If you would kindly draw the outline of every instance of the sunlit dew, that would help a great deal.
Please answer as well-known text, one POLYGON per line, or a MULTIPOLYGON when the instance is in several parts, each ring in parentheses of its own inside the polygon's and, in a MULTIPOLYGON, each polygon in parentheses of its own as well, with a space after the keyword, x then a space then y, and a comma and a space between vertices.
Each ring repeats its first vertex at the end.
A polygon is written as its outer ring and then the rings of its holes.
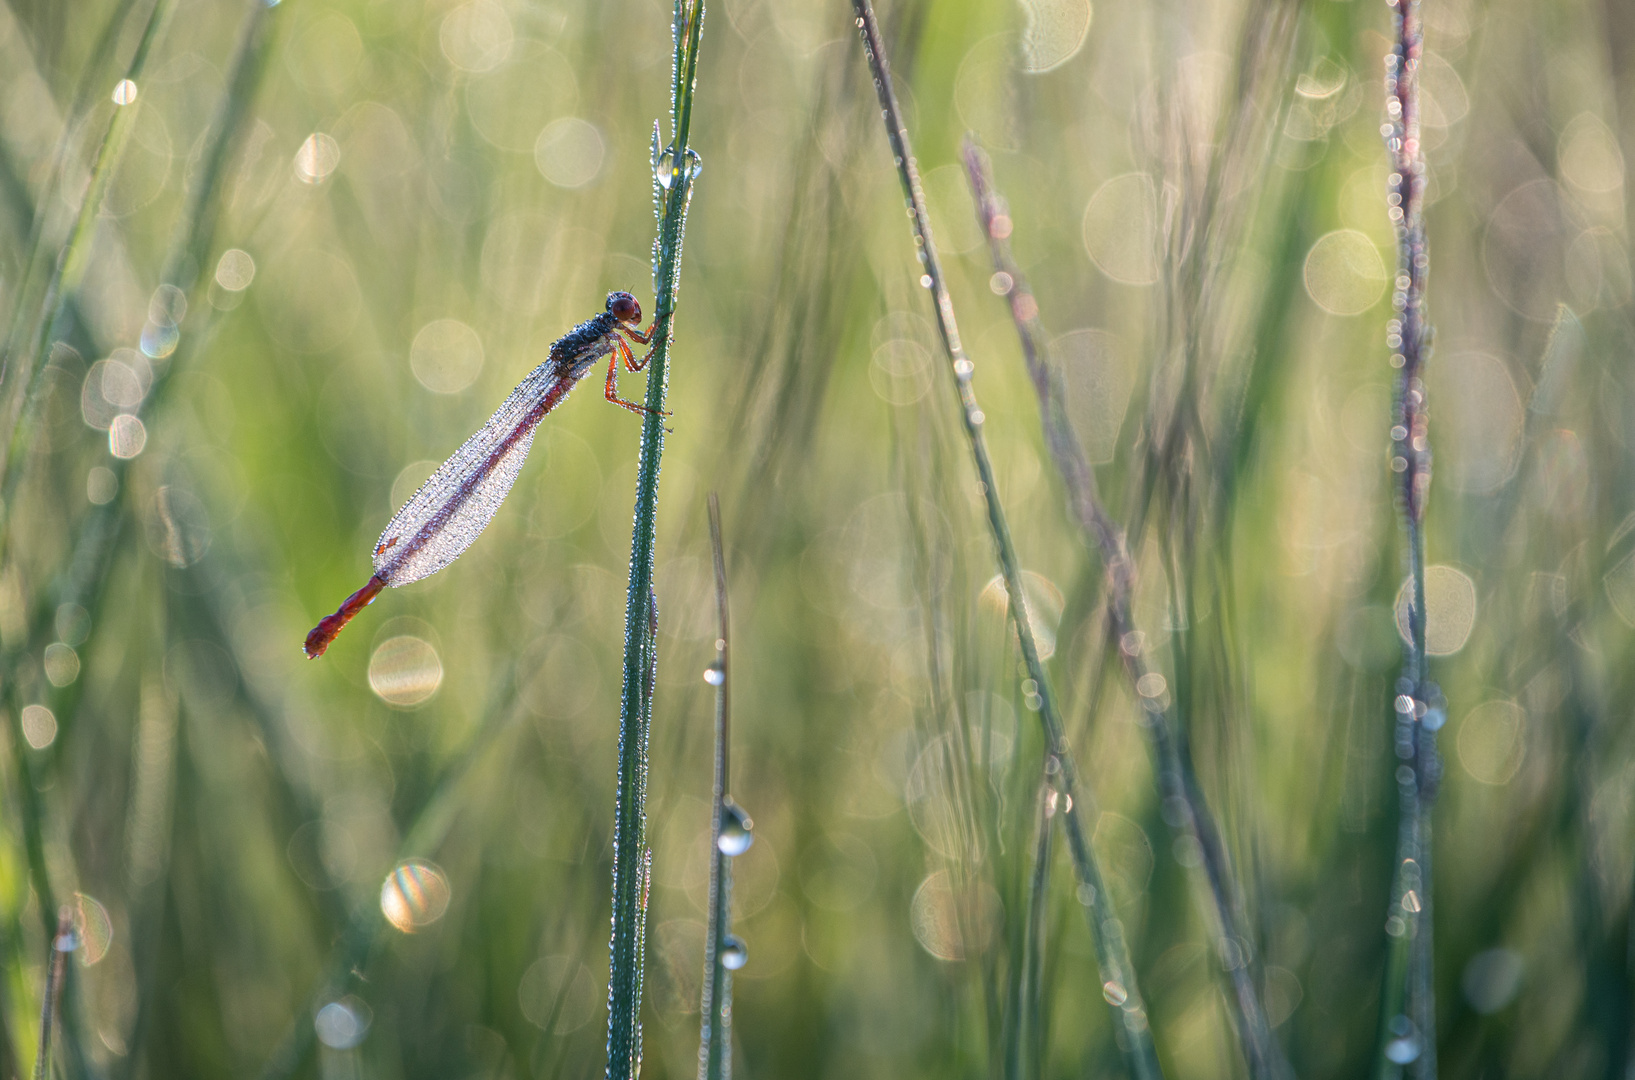
POLYGON ((1373 306, 1385 292, 1389 279, 1384 262, 1372 241, 1362 231, 1343 229, 1325 234, 1314 243, 1305 260, 1304 279, 1307 292, 1317 305, 1331 314, 1346 316, 1360 314, 1373 306))
POLYGON ((145 447, 147 436, 146 428, 138 417, 128 414, 120 414, 113 419, 109 429, 109 451, 115 458, 128 459, 138 456, 145 447))
POLYGON ((372 1011, 365 1002, 354 996, 349 996, 330 1002, 319 1009, 314 1018, 314 1027, 317 1038, 325 1046, 335 1050, 348 1050, 360 1045, 366 1036, 372 1021, 372 1011))
MULTIPOLYGON (((1452 655, 1464 647, 1474 627, 1477 605, 1476 586, 1470 577, 1452 566, 1434 565, 1425 569, 1426 606, 1426 650, 1429 655, 1452 655)), ((1409 609, 1413 591, 1413 582, 1410 576, 1401 586, 1394 605, 1398 632, 1405 642, 1409 641, 1409 609)))
POLYGON ((248 288, 255 276, 256 266, 253 258, 247 252, 233 247, 224 252, 218 261, 214 276, 217 284, 222 288, 230 292, 238 292, 248 288))
POLYGON ((1501 785, 1512 779, 1522 763, 1526 751, 1525 737, 1526 711, 1519 705, 1507 699, 1484 702, 1470 711, 1459 726, 1457 745, 1460 764, 1471 777, 1484 784, 1501 785))
POLYGON ((723 854, 735 857, 749 850, 753 843, 753 821, 741 808, 729 800, 723 806, 720 830, 716 842, 718 848, 723 854))
POLYGON ((66 603, 59 606, 54 616, 54 626, 58 639, 71 646, 77 646, 83 643, 89 636, 91 625, 89 613, 80 604, 66 603))
POLYGON ((1462 80, 1453 67, 1434 52, 1426 51, 1421 57, 1419 65, 1421 121, 1424 126, 1430 128, 1445 128, 1461 120, 1469 111, 1470 103, 1468 94, 1462 80))
POLYGON ((931 388, 933 367, 931 353, 917 342, 900 338, 886 341, 874 350, 869 371, 870 382, 878 396, 892 405, 901 406, 912 405, 923 397, 931 388))
POLYGON ((540 133, 534 147, 534 159, 539 172, 554 185, 569 189, 581 187, 593 180, 600 172, 605 156, 605 146, 600 131, 587 121, 574 117, 565 117, 550 122, 540 133))
POLYGON ((44 749, 54 743, 58 730, 57 721, 52 711, 46 706, 36 704, 23 707, 20 718, 22 731, 25 739, 31 747, 37 750, 44 749))
POLYGON ((717 661, 709 664, 705 669, 703 677, 705 682, 714 687, 720 687, 726 683, 726 674, 721 664, 717 661))
POLYGON ((1311 69, 1297 77, 1295 87, 1296 93, 1302 97, 1315 100, 1326 99, 1340 92, 1346 83, 1347 75, 1346 69, 1327 56, 1318 59, 1311 69))
POLYGON ((444 55, 453 66, 463 71, 477 73, 490 71, 506 60, 510 53, 514 39, 513 26, 504 8, 491 0, 474 0, 456 8, 445 17, 439 29, 439 44, 444 55))
POLYGON ((454 319, 440 319, 426 324, 417 334, 410 349, 410 364, 415 377, 422 385, 436 393, 451 394, 464 389, 476 379, 483 366, 484 352, 481 340, 476 331, 464 323, 454 319))
POLYGON ((369 664, 368 677, 371 688, 386 703, 400 707, 412 707, 424 702, 436 692, 442 680, 443 669, 436 649, 426 641, 410 635, 400 635, 382 642, 374 651, 369 664))
POLYGON ((1103 997, 1111 1005, 1118 1007, 1123 1006, 1128 999, 1128 991, 1122 984, 1116 981, 1110 980, 1103 984, 1103 997))
POLYGON ((1526 415, 1516 384, 1506 365, 1496 357, 1480 352, 1464 352, 1438 357, 1429 374, 1430 403, 1433 410, 1432 436, 1437 453, 1438 481, 1445 481, 1454 489, 1478 493, 1494 492, 1514 475, 1520 460, 1526 415))
POLYGON ((938 870, 926 877, 917 889, 911 901, 910 914, 912 928, 915 938, 928 953, 939 959, 952 961, 964 959, 965 949, 961 935, 955 895, 947 872, 938 870))
POLYGON ((525 972, 518 986, 518 1002, 523 1016, 537 1027, 560 1035, 582 1028, 600 1013, 600 997, 598 983, 586 964, 574 957, 565 955, 549 955, 536 960, 525 972))
POLYGON ((1502 947, 1485 950, 1476 954, 1467 962, 1461 977, 1461 987, 1473 1010, 1484 1015, 1499 1012, 1513 1001, 1520 987, 1525 968, 1522 956, 1514 950, 1502 947))
POLYGON ((140 346, 143 353, 154 359, 163 359, 169 357, 175 350, 180 340, 179 327, 171 323, 161 324, 150 323, 144 326, 140 336, 140 346))
POLYGON ((1558 138, 1557 161, 1561 177, 1575 188, 1593 194, 1605 194, 1619 189, 1624 182, 1625 163, 1616 137, 1604 121, 1593 113, 1583 112, 1569 121, 1558 138))
POLYGON ((1079 52, 1087 36, 1093 14, 1090 0, 1021 0, 1026 22, 1021 41, 1022 69, 1034 73, 1046 72, 1064 64, 1079 52))
POLYGON ((307 184, 318 184, 330 175, 338 166, 341 154, 339 145, 330 135, 315 131, 302 143, 295 156, 294 165, 298 179, 307 184))
POLYGON ((138 95, 138 85, 130 79, 122 79, 117 83, 112 92, 111 99, 116 105, 123 106, 134 103, 138 95))
POLYGON ((1151 285, 1158 279, 1158 216, 1156 190, 1150 177, 1142 173, 1128 173, 1105 181, 1089 200, 1080 224, 1083 247, 1097 267, 1112 280, 1128 285, 1151 285))
POLYGON ((748 958, 747 946, 740 937, 728 934, 721 942, 719 955, 722 964, 727 970, 736 971, 741 969, 746 965, 748 958))
POLYGON ((81 666, 79 656, 73 648, 63 642, 54 642, 45 648, 42 658, 42 666, 48 680, 56 687, 62 687, 72 684, 78 677, 81 666))
POLYGON ((94 898, 86 894, 76 892, 74 896, 73 923, 79 939, 78 959, 85 967, 95 964, 106 956, 113 942, 113 923, 105 907, 94 898))
MULTIPOLYGON (((1054 655, 1057 644, 1056 634, 1065 603, 1062 593, 1050 580, 1031 571, 1022 571, 1025 604, 1030 629, 1041 660, 1047 660, 1054 655)), ((1003 576, 999 575, 990 580, 980 593, 979 602, 983 609, 1004 618, 1009 618, 1009 596, 1003 576)))
POLYGON ((143 379, 133 368, 122 360, 111 357, 92 364, 86 375, 81 387, 81 415, 87 425, 100 430, 108 430, 116 415, 134 410, 142 403, 146 390, 143 379))
POLYGON ((151 550, 173 566, 183 568, 193 565, 209 550, 213 537, 207 511, 199 500, 185 489, 165 485, 157 490, 149 504, 145 522, 146 539, 151 550))
POLYGON ((399 864, 387 877, 383 883, 380 902, 383 915, 395 928, 405 933, 414 933, 435 922, 445 914, 451 898, 451 891, 447 877, 437 866, 422 860, 408 860, 399 864))
POLYGON ((86 492, 88 501, 95 505, 105 505, 110 502, 118 495, 118 479, 112 471, 104 466, 94 466, 87 472, 86 492))

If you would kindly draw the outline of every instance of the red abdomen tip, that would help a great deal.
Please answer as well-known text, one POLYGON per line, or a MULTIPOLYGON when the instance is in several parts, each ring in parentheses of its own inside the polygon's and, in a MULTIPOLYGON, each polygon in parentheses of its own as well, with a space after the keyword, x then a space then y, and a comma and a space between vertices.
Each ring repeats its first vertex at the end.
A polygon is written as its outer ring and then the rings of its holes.
POLYGON ((315 659, 323 654, 344 626, 376 597, 386 584, 382 578, 376 575, 371 577, 367 584, 349 597, 334 614, 325 617, 307 635, 303 648, 308 659, 315 659))

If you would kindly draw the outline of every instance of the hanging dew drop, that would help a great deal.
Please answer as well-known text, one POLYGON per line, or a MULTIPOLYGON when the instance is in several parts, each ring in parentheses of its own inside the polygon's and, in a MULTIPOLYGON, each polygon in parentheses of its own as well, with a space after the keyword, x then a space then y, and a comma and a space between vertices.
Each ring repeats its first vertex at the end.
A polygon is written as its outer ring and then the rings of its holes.
POLYGON ((729 800, 723 804, 719 831, 716 842, 718 849, 727 856, 734 857, 745 853, 753 845, 753 820, 738 806, 729 800))
POLYGON ((743 941, 735 935, 728 934, 722 943, 720 954, 721 963, 726 970, 736 971, 744 967, 747 962, 747 947, 743 941))
POLYGON ((707 666, 703 674, 704 681, 711 686, 719 687, 725 683, 725 672, 721 663, 716 661, 707 666))

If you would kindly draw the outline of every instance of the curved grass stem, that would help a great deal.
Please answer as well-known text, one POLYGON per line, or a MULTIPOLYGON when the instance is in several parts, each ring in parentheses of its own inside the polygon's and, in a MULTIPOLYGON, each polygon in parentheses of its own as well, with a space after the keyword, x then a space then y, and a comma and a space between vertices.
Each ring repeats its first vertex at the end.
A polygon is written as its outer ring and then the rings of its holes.
POLYGON ((1090 922, 1104 986, 1127 1069, 1136 1080, 1149 1080, 1163 1075, 1152 1042, 1150 1026, 1119 921, 1080 816, 1077 771, 1063 731, 1054 691, 1042 662, 1026 609, 1020 567, 984 437, 984 418, 972 386, 974 366, 963 350, 951 301, 938 259, 919 175, 893 87, 888 62, 870 0, 853 0, 857 25, 884 118, 887 135, 904 192, 923 275, 920 282, 931 291, 939 335, 958 393, 964 430, 970 446, 1023 660, 1039 704, 1037 712, 1044 732, 1047 769, 1066 803, 1063 815, 1070 852, 1090 922))

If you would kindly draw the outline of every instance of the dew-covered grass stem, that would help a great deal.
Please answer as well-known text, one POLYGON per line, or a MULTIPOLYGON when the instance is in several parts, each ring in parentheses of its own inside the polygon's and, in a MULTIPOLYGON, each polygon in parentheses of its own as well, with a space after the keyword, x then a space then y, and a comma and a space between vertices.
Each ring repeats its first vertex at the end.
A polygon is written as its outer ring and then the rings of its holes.
POLYGON ((931 294, 938 333, 958 394, 963 427, 972 452, 990 530, 1007 593, 1010 619, 1016 634, 1030 686, 1026 688, 1043 726, 1047 772, 1064 799, 1063 815, 1070 853, 1079 879, 1079 893, 1089 916, 1106 998, 1119 1034, 1118 1046, 1132 1077, 1142 1080, 1163 1076, 1123 931, 1080 816, 1082 800, 1075 764, 1064 733, 1052 684, 1042 663, 1027 610, 1020 565, 983 433, 985 419, 972 386, 974 366, 965 354, 935 246, 919 173, 893 86, 887 56, 870 0, 852 0, 856 19, 912 225, 912 233, 922 271, 920 282, 931 294))
POLYGON ((1228 999, 1251 1076, 1283 1076, 1289 1071, 1270 1028, 1246 956, 1249 938, 1241 903, 1241 894, 1221 832, 1182 753, 1170 714, 1172 697, 1145 660, 1145 638, 1131 614, 1136 572, 1121 528, 1104 507, 1097 490, 1095 474, 1068 417, 1061 376, 1047 360, 1039 305, 1011 251, 1012 221, 1007 203, 994 186, 987 156, 969 135, 962 152, 981 234, 986 238, 992 264, 1017 332, 1026 369, 1038 403, 1045 445, 1067 492, 1069 508, 1087 541, 1099 552, 1106 580, 1106 640, 1113 644, 1132 697, 1143 705, 1144 726, 1153 747, 1160 797, 1178 835, 1196 845, 1205 886, 1200 897, 1231 992, 1228 999))
POLYGON ((704 5, 701 0, 676 0, 672 26, 674 46, 671 88, 671 140, 661 152, 655 122, 651 160, 658 231, 654 246, 655 318, 639 458, 626 609, 613 846, 612 915, 608 1001, 609 1008, 606 1075, 612 1080, 628 1080, 639 1074, 646 910, 651 871, 645 812, 648 745, 656 655, 656 620, 653 585, 657 493, 665 430, 664 412, 686 216, 699 161, 689 142, 704 5))

